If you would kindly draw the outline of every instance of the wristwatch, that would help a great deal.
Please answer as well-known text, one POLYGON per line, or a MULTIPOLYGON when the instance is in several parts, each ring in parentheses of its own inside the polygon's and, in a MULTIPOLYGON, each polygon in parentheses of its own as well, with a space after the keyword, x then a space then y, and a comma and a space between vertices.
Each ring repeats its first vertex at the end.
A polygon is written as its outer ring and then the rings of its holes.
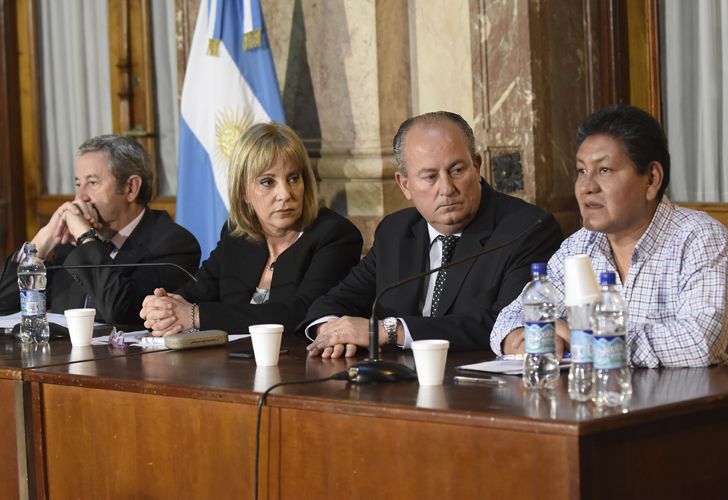
POLYGON ((89 239, 94 239, 98 241, 102 241, 99 235, 95 229, 92 228, 80 235, 76 240, 77 247, 79 246, 89 239))
POLYGON ((383 319, 383 327, 387 334, 388 337, 387 344, 397 346, 397 326, 398 322, 397 318, 393 317, 388 317, 383 319))

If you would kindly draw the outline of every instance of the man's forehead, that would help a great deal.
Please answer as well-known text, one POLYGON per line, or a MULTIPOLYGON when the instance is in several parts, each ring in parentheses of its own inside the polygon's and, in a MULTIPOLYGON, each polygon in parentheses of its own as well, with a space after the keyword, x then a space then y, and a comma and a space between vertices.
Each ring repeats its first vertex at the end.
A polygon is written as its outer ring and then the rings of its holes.
POLYGON ((458 163, 467 162, 470 157, 470 150, 467 140, 457 127, 451 128, 446 123, 440 123, 417 125, 418 129, 411 129, 406 139, 403 150, 403 156, 409 172, 416 172, 431 169, 435 170, 443 167, 442 160, 446 159, 449 166, 458 163))
POLYGON ((76 177, 82 177, 87 178, 93 176, 105 176, 111 172, 108 155, 104 152, 97 151, 82 154, 77 158, 75 171, 76 177))
POLYGON ((624 151, 624 147, 621 140, 605 134, 598 134, 587 137, 578 148, 576 156, 577 160, 592 162, 596 162, 615 157, 624 151))
POLYGON ((463 142, 467 144, 467 139, 464 133, 457 124, 447 119, 442 118, 420 122, 413 125, 408 132, 405 142, 405 148, 409 139, 413 138, 416 140, 425 140, 431 142, 449 143, 456 142, 463 142))

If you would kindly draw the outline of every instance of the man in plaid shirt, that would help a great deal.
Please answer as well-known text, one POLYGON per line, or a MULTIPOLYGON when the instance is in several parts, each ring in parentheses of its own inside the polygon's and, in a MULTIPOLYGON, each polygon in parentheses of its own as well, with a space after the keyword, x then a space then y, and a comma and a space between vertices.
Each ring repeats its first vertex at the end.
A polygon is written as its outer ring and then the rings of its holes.
MULTIPOLYGON (((601 110, 588 117, 579 128, 576 135, 577 146, 575 194, 579 205, 584 227, 566 240, 548 263, 548 274, 561 296, 557 334, 558 349, 568 349, 569 330, 563 301, 564 283, 564 260, 568 256, 586 253, 591 259, 595 272, 613 271, 617 274, 620 290, 629 307, 627 339, 632 366, 667 367, 706 366, 725 362, 728 342, 728 323, 726 315, 728 264, 728 232, 724 226, 704 213, 675 206, 664 196, 670 178, 670 157, 664 132, 655 119, 646 112, 632 106, 617 106, 601 110)), ((521 297, 520 297, 501 311, 491 334, 491 347, 496 354, 524 352, 521 297)))

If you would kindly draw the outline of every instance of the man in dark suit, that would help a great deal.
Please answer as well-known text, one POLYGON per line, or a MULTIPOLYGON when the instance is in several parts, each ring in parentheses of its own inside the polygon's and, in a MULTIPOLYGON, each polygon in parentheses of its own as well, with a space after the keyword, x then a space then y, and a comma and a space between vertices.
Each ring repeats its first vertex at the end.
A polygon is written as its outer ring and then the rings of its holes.
POLYGON ((403 122, 393 141, 398 168, 395 178, 404 195, 415 205, 385 217, 377 228, 373 248, 341 283, 313 304, 301 326, 310 340, 309 355, 326 357, 353 356, 358 346, 368 346, 368 320, 375 295, 385 287, 399 280, 508 241, 543 217, 543 221, 537 229, 502 249, 391 291, 383 295, 376 311, 379 321, 379 343, 409 348, 413 340, 436 338, 449 339, 451 349, 466 350, 489 349, 489 335, 499 311, 517 297, 529 279, 530 264, 535 261, 546 261, 557 249, 563 238, 560 228, 551 215, 519 199, 494 191, 479 175, 482 159, 476 152, 472 129, 458 114, 436 111, 403 122))
MULTIPOLYGON (((73 201, 62 204, 53 215, 47 225, 40 229, 30 242, 37 248, 38 256, 46 261, 47 266, 62 265, 172 262, 193 273, 199 263, 200 249, 196 239, 188 231, 174 223, 166 212, 151 210, 147 206, 152 194, 152 174, 150 157, 138 142, 122 136, 106 135, 90 139, 79 147, 75 173, 76 195, 73 201)), ((60 270, 48 271, 47 310, 62 312, 67 308, 96 307, 97 319, 116 324, 140 323, 138 316, 144 297, 160 286, 177 288, 187 281, 185 273, 170 266, 60 270)), ((0 312, 15 312, 20 308, 19 293, 16 279, 18 264, 24 255, 22 248, 7 259, 0 283, 0 312)))

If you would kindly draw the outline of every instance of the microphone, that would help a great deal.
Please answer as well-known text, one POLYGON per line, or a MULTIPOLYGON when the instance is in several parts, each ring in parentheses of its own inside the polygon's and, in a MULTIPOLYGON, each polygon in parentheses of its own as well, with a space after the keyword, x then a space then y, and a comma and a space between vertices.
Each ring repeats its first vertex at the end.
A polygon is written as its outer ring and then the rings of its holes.
POLYGON ((73 269, 88 269, 111 268, 128 268, 149 267, 168 266, 173 267, 181 271, 195 282, 199 282, 196 277, 181 266, 175 263, 169 262, 148 262, 146 263, 119 263, 97 264, 58 265, 50 266, 46 267, 46 270, 73 269))
POLYGON ((542 215, 536 222, 507 241, 491 247, 487 247, 480 251, 466 257, 446 263, 440 266, 408 277, 386 286, 376 295, 372 305, 372 310, 369 322, 369 357, 363 361, 348 367, 349 381, 356 383, 385 382, 394 382, 404 380, 411 380, 416 378, 416 372, 408 367, 398 363, 379 359, 378 328, 376 313, 376 308, 381 297, 386 293, 405 284, 421 279, 429 275, 472 260, 510 245, 514 243, 533 231, 542 224, 547 215, 542 215))

